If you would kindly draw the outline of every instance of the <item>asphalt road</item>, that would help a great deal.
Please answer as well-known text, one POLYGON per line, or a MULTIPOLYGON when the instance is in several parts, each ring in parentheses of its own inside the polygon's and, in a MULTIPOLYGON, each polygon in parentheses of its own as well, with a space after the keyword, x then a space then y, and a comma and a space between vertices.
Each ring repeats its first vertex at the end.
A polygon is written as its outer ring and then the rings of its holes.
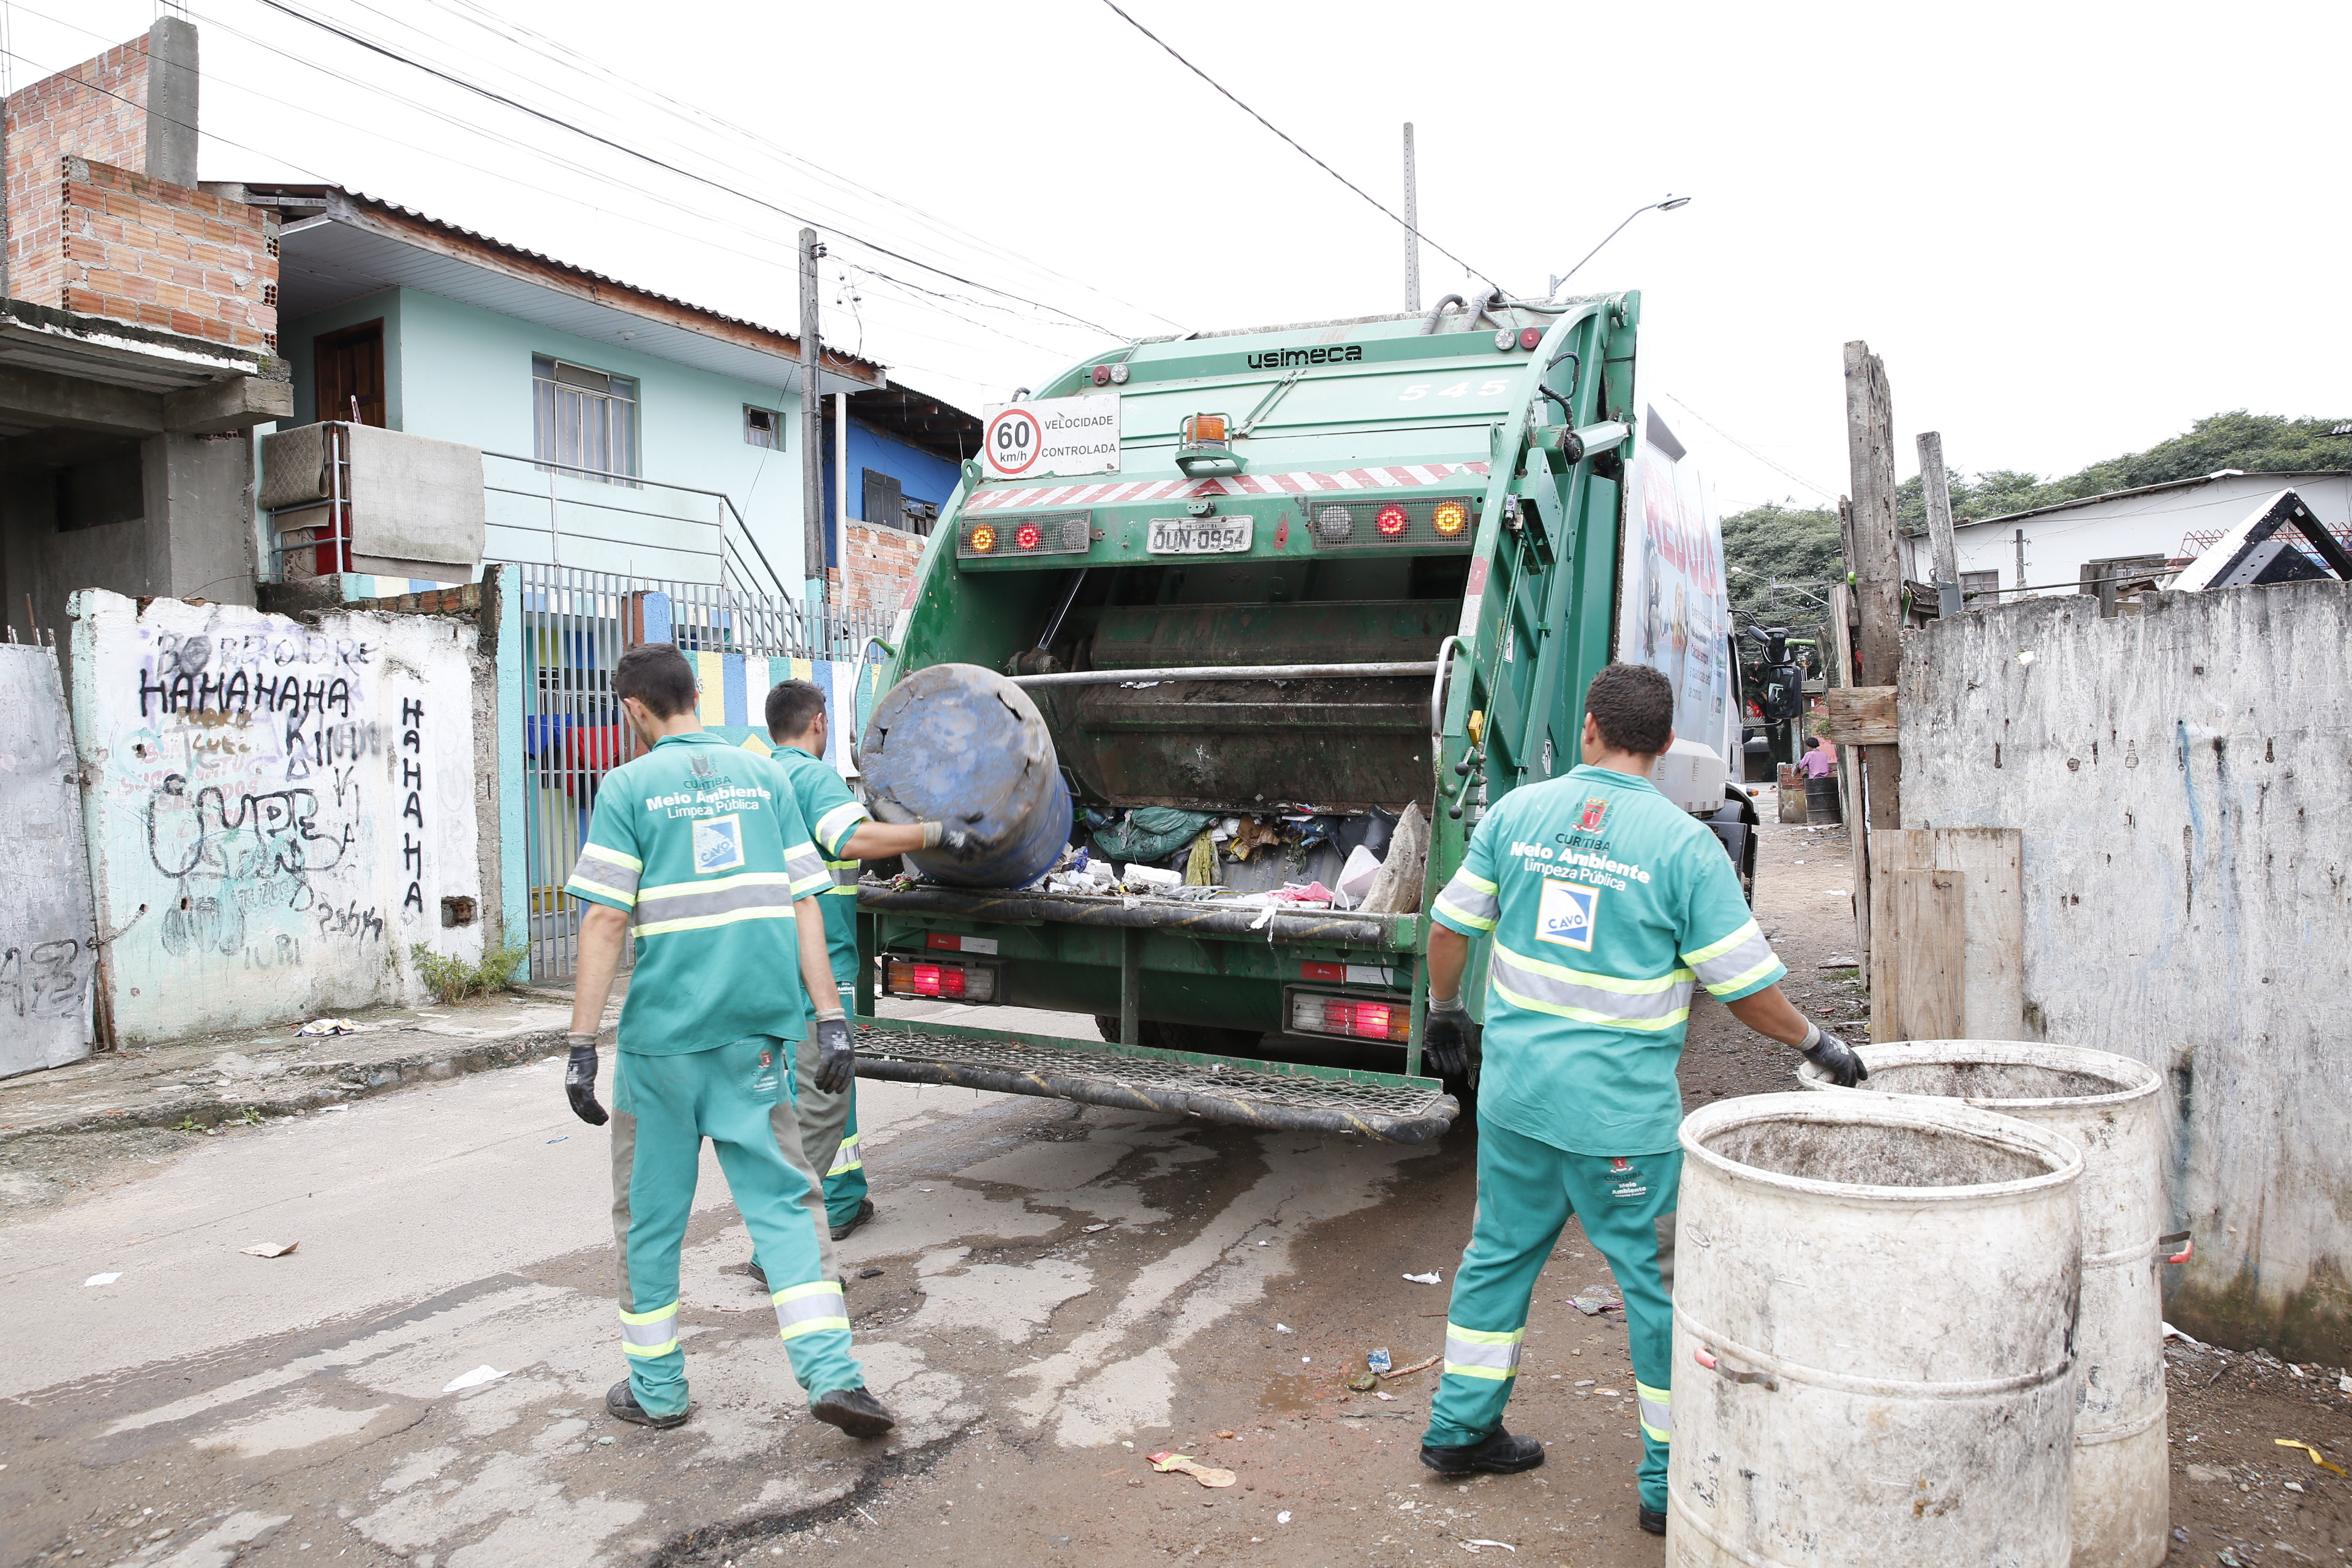
MULTIPOLYGON (((0 1340, 0 1564, 413 1563, 436 1568, 818 1560, 847 1568, 914 1563, 1425 1563, 1472 1551, 1586 1568, 1659 1563, 1660 1544, 1633 1529, 1632 1382, 1616 1315, 1584 1316, 1567 1299, 1609 1276, 1572 1227, 1539 1286, 1510 1425, 1551 1443, 1548 1465, 1523 1478, 1440 1483, 1416 1463, 1430 1373, 1351 1394, 1343 1384, 1374 1345, 1406 1365, 1439 1347, 1447 1290, 1403 1276, 1455 1269, 1474 1201, 1470 1131, 1412 1149, 934 1089, 867 1082, 860 1100, 880 1218, 842 1247, 860 1358, 903 1426, 888 1440, 860 1444, 807 1418, 762 1292, 739 1272, 749 1244, 708 1161, 682 1286, 695 1418, 666 1434, 611 1423, 601 1399, 623 1368, 612 1311, 604 1134, 570 1117, 551 1060, 208 1138, 188 1153, 138 1154, 89 1194, 0 1224, 0 1278, 14 1325, 0 1340), (1237 1485, 1213 1490, 1145 1462, 1168 1448, 1234 1471, 1237 1485), (263 1259, 240 1248, 287 1241, 294 1253, 263 1259)), ((1832 1020, 1856 1008, 1839 971, 1843 841, 1778 830, 1768 838, 1760 909, 1809 1010, 1832 1020)), ((1696 1015, 1683 1076, 1688 1103, 1783 1086, 1792 1059, 1706 1005, 1696 1015)), ((2305 1466, 2275 1493, 2334 1553, 2333 1478, 2305 1466)), ((2233 1509, 2262 1500, 2258 1474, 2198 1482, 2233 1509)), ((2252 1431, 2288 1418, 2262 1406, 2230 1417, 2252 1431)), ((2285 1467, 2249 1437, 2248 1464, 2285 1467)))

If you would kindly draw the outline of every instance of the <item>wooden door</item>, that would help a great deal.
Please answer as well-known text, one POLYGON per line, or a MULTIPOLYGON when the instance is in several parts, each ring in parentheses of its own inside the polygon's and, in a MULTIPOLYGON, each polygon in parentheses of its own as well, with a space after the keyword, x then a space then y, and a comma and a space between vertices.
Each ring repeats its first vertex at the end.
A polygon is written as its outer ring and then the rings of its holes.
POLYGON ((315 417, 320 421, 349 421, 383 428, 387 422, 383 324, 379 319, 317 337, 314 343, 316 400, 315 417))

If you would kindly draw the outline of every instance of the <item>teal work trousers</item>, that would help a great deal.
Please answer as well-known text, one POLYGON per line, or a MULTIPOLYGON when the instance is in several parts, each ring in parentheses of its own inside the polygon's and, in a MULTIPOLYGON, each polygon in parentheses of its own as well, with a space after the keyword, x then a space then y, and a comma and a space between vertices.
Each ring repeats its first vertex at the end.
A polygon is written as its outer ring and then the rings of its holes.
POLYGON ((1682 1158, 1681 1150, 1614 1158, 1571 1153, 1488 1123, 1481 1123, 1477 1156, 1477 1206, 1472 1237, 1455 1278, 1448 1313, 1445 1361, 1424 1442, 1444 1447, 1476 1443, 1498 1430, 1517 1372, 1533 1288, 1571 1215, 1609 1264, 1623 1299, 1644 1452, 1638 1472, 1642 1506, 1663 1512, 1671 1426, 1672 1243, 1682 1158))
POLYGON ((850 1354, 851 1336, 841 1285, 825 1268, 814 1173, 783 1152, 771 1118, 793 1073, 792 1042, 754 1036, 712 1049, 671 1056, 616 1053, 612 1121, 613 1214, 619 1260, 619 1309, 632 1392, 649 1415, 668 1415, 686 1410, 689 1394, 677 1328, 679 1258, 697 1186, 702 1139, 709 1139, 763 1267, 794 1375, 809 1396, 863 1384, 862 1370, 850 1354))

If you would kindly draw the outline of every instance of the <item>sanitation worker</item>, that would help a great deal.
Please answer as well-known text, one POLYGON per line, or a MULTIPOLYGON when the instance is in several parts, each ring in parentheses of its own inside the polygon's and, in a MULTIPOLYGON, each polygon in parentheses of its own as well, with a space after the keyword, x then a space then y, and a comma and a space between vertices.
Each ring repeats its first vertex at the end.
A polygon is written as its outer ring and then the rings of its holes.
MULTIPOLYGON (((830 884, 816 901, 822 910, 831 979, 845 1014, 854 1006, 857 973, 856 889, 861 861, 943 847, 952 855, 969 854, 976 846, 968 821, 887 824, 875 822, 835 770, 822 760, 829 742, 825 695, 814 682, 793 679, 772 686, 766 699, 765 719, 775 749, 771 755, 825 858, 830 884)), ((810 1168, 824 1172, 823 1196, 830 1240, 842 1241, 873 1216, 857 1131, 853 1055, 824 1058, 808 1052, 797 1064, 797 1094, 790 1105, 780 1101, 773 1113, 779 1142, 794 1138, 810 1168)), ((756 1253, 748 1271, 755 1278, 765 1279, 756 1253)))
POLYGON ((1748 1028, 1794 1047, 1849 1088, 1866 1072, 1846 1044, 1805 1020, 1777 986, 1785 973, 1745 905, 1734 868, 1710 829, 1662 795, 1650 781, 1658 755, 1672 744, 1673 694, 1665 677, 1646 666, 1611 664, 1587 689, 1580 765, 1560 778, 1513 790, 1486 815, 1433 912, 1425 1061, 1445 1077, 1467 1072, 1472 1028, 1459 992, 1473 935, 1492 936, 1478 1097, 1477 1211, 1448 1310, 1444 1371, 1421 1452, 1423 1465, 1443 1474, 1522 1472, 1544 1462, 1543 1444, 1503 1429, 1535 1282, 1571 1214, 1611 1266, 1624 1300, 1643 1442, 1637 1520, 1644 1531, 1664 1532, 1670 1433, 1671 1275, 1682 1104, 1675 1075, 1694 983, 1706 985, 1748 1028))
POLYGON ((811 1414, 856 1437, 879 1436, 896 1423, 863 1384, 840 1284, 824 1270, 815 1178, 793 1142, 781 1146, 770 1116, 788 1089, 815 1000, 814 1056, 836 1068, 851 1055, 847 1026, 831 981, 816 900, 829 880, 799 807, 767 763, 700 729, 693 669, 674 645, 633 647, 615 665, 610 690, 648 752, 604 776, 568 891, 590 904, 582 920, 566 1088, 574 1112, 594 1126, 609 1120, 595 1096, 597 1032, 627 931, 634 930, 636 964, 619 1023, 614 1088, 612 1163, 621 1330, 629 1376, 607 1391, 607 1412, 622 1420, 665 1428, 686 1421, 690 1405, 677 1326, 680 1249, 689 1217, 703 1139, 709 1138, 761 1258, 793 1374, 812 1396, 811 1414))

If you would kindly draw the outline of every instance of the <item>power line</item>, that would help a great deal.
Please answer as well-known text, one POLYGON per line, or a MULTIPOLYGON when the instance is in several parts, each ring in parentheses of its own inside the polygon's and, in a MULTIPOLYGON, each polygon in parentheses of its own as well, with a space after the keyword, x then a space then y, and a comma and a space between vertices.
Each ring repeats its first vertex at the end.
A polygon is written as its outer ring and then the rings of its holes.
MULTIPOLYGON (((758 196, 665 160, 422 61, 275 0, 257 0, 261 5, 372 52, 512 110, 798 223, 809 224, 816 221, 758 196)), ((851 243, 950 279, 1059 315, 1077 324, 1116 338, 1124 334, 1066 310, 977 280, 834 226, 827 226, 851 243)))
POLYGON ((1833 493, 1800 476, 1732 436, 1671 392, 1664 392, 1664 395, 1720 437, 1743 452, 1823 499, 1834 502, 1837 498, 1833 493))
MULTIPOLYGON (((1108 8, 1245 113, 1408 232, 1498 290, 1502 288, 1494 279, 1427 237, 1279 129, 1156 35, 1112 0, 1103 0, 1108 8)), ((277 0, 263 0, 273 5, 277 0)))

